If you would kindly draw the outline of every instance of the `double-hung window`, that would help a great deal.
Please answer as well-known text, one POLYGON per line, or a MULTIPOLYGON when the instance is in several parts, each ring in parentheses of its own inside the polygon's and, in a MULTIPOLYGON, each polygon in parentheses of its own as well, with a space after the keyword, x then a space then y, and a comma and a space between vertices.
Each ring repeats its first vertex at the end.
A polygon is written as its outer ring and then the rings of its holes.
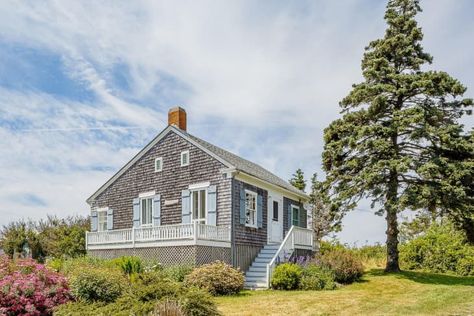
POLYGON ((97 215, 98 219, 97 221, 98 223, 97 230, 100 231, 106 231, 107 229, 107 209, 100 209, 97 211, 97 215))
POLYGON ((291 206, 292 210, 292 225, 297 226, 299 226, 300 210, 301 209, 297 206, 293 205, 291 206))
POLYGON ((191 205, 192 217, 194 221, 198 221, 204 223, 205 223, 206 217, 206 213, 207 193, 206 189, 201 189, 191 190, 191 205))
POLYGON ((245 225, 251 227, 257 227, 257 193, 250 191, 246 190, 245 193, 246 198, 245 202, 246 214, 246 221, 245 225))
POLYGON ((144 226, 151 225, 152 223, 153 203, 153 197, 148 197, 144 198, 141 198, 140 201, 141 222, 141 225, 144 226))

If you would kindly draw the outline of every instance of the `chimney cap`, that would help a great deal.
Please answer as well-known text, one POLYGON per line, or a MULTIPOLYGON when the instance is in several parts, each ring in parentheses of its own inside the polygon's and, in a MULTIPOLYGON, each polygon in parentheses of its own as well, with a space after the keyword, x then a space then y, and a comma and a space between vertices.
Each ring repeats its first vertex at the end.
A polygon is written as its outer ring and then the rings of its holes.
POLYGON ((180 111, 186 112, 184 108, 180 106, 175 106, 171 108, 170 108, 168 112, 169 113, 173 112, 180 111))

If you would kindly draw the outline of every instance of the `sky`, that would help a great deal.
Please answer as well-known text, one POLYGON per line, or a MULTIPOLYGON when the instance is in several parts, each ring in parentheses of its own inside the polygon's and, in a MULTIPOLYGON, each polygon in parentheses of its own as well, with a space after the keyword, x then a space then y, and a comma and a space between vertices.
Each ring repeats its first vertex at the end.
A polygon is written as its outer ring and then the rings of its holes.
MULTIPOLYGON (((86 199, 165 127, 168 108, 179 104, 187 110, 189 132, 257 163, 287 180, 298 167, 309 177, 316 171, 322 178, 321 163, 323 129, 340 116, 338 102, 351 90, 351 85, 362 80, 360 62, 364 49, 370 41, 383 36, 385 25, 383 18, 386 2, 380 0, 298 1, 28 1, 2 0, 0 4, 0 148, 0 226, 21 218, 39 219, 49 214, 61 216, 90 214, 86 199)), ((474 2, 470 0, 421 0, 423 11, 417 18, 425 34, 423 43, 425 50, 434 56, 433 69, 446 71, 469 87, 466 96, 474 97, 474 18, 474 2)), ((385 241, 384 219, 375 215, 363 201, 356 210, 346 216, 343 230, 338 236, 342 242, 362 244, 385 241)), ((468 127, 474 124, 471 116, 463 121, 468 127)))

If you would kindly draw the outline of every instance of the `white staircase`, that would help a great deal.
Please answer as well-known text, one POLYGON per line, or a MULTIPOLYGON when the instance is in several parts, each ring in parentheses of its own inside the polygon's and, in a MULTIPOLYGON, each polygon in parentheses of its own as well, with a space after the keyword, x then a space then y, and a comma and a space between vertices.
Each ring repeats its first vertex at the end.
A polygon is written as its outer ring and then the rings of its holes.
POLYGON ((267 272, 267 266, 278 251, 280 244, 267 244, 262 248, 245 275, 245 282, 244 286, 248 289, 268 289, 267 272))

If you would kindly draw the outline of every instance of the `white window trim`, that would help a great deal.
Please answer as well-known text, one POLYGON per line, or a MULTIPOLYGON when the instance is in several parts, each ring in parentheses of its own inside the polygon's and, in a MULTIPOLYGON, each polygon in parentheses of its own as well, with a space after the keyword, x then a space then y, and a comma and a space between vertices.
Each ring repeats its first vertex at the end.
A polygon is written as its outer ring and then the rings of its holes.
POLYGON ((150 197, 156 195, 156 191, 154 189, 153 191, 143 192, 144 193, 139 193, 139 198, 145 198, 150 197))
MULTIPOLYGON (((245 223, 245 226, 248 227, 254 228, 258 228, 258 222, 257 224, 258 218, 258 213, 257 215, 258 209, 258 204, 257 206, 258 200, 258 193, 253 191, 247 190, 246 188, 245 193, 248 194, 253 195, 255 198, 255 215, 254 222, 255 224, 253 225, 245 223)), ((247 213, 247 208, 245 208, 245 209, 247 213)))
POLYGON ((293 211, 295 208, 298 212, 298 225, 300 224, 299 221, 300 216, 299 211, 300 213, 300 207, 296 205, 292 204, 291 207, 292 212, 291 217, 291 225, 290 227, 294 225, 293 223, 294 221, 293 215, 293 211))
POLYGON ((200 183, 190 184, 188 187, 189 190, 204 189, 202 188, 206 189, 210 186, 210 182, 202 182, 200 183))
POLYGON ((149 227, 153 226, 153 222, 154 206, 154 202, 152 197, 154 194, 154 192, 154 191, 151 192, 149 192, 143 193, 139 195, 139 201, 140 221, 140 226, 143 227, 149 227), (142 211, 142 201, 146 199, 151 199, 151 222, 148 224, 143 224, 142 211))
POLYGON ((157 157, 159 158, 156 158, 154 162, 154 166, 155 172, 161 172, 163 169, 163 158, 161 157, 157 157), (159 170, 156 166, 157 161, 160 161, 160 167, 159 170))
POLYGON ((190 159, 189 150, 188 150, 181 152, 180 158, 181 156, 180 162, 181 160, 181 164, 182 168, 184 166, 188 166, 190 162, 190 159), (183 157, 186 153, 187 157, 187 162, 185 163, 183 163, 183 157))
POLYGON ((195 184, 193 189, 190 188, 190 193, 191 213, 191 221, 193 222, 197 221, 198 222, 202 222, 202 219, 194 219, 193 208, 193 192, 198 191, 204 190, 205 192, 205 199, 204 212, 205 210, 204 219, 204 224, 207 224, 208 210, 207 211, 208 206, 208 202, 207 197, 208 194, 207 189, 209 185, 205 186, 195 186, 199 184, 195 184))
POLYGON ((107 231, 107 213, 109 209, 108 207, 104 207, 102 208, 98 208, 96 209, 97 215, 97 231, 107 231), (101 229, 101 224, 100 226, 99 217, 100 219, 99 213, 105 213, 105 223, 106 227, 105 229, 101 229))

